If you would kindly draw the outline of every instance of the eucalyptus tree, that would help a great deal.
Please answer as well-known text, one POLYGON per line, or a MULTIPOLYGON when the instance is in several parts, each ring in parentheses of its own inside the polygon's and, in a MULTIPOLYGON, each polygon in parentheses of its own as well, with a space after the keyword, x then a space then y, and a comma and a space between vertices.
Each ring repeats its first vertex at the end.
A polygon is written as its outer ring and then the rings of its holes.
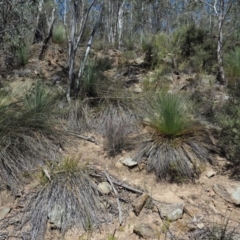
POLYGON ((31 42, 33 39, 35 29, 34 24, 36 21, 37 5, 37 1, 28 0, 24 1, 18 0, 11 0, 5 1, 0 1, 0 47, 5 53, 10 56, 14 56, 17 50, 28 41, 31 42))
MULTIPOLYGON (((217 39, 217 52, 218 72, 218 79, 221 84, 227 84, 227 81, 225 77, 223 65, 223 55, 224 37, 225 33, 224 31, 224 27, 225 23, 231 19, 231 21, 235 21, 235 19, 234 18, 230 16, 231 12, 231 11, 234 7, 234 5, 238 4, 238 1, 234 0, 207 0, 209 1, 203 0, 198 0, 202 3, 209 7, 210 13, 214 15, 217 19, 217 28, 218 32, 217 39)), ((199 2, 198 1, 194 1, 197 2, 199 2)))

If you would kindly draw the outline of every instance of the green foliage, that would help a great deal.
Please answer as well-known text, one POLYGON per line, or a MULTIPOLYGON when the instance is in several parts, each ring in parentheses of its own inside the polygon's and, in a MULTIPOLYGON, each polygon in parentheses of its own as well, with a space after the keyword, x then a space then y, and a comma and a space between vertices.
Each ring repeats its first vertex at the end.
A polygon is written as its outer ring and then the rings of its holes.
POLYGON ((84 97, 90 97, 95 98, 103 96, 105 91, 107 91, 107 90, 109 86, 109 81, 105 75, 103 73, 104 71, 109 70, 112 66, 110 59, 106 57, 107 58, 102 58, 90 60, 86 66, 85 65, 84 76, 83 74, 81 89, 80 88, 81 93, 80 95, 84 97))
POLYGON ((215 117, 216 117, 217 122, 221 129, 219 136, 219 143, 220 145, 223 149, 229 161, 232 162, 233 166, 236 167, 240 165, 240 154, 239 150, 240 146, 240 134, 239 130, 240 126, 240 104, 239 97, 238 97, 231 95, 230 99, 226 101, 226 102, 222 108, 217 112, 215 117))
POLYGON ((30 45, 26 45, 22 47, 21 47, 16 50, 16 61, 17 65, 24 66, 27 64, 30 57, 30 45))
POLYGON ((162 93, 157 94, 156 100, 151 104, 155 115, 150 116, 150 122, 151 126, 164 136, 171 137, 175 137, 182 134, 186 131, 192 126, 191 121, 191 115, 190 111, 191 107, 187 101, 181 95, 175 94, 171 94, 164 92, 160 92, 162 93))
POLYGON ((66 33, 65 29, 63 25, 58 25, 56 26, 55 26, 53 30, 53 34, 52 39, 54 43, 59 44, 65 43, 67 38, 66 37, 66 33))
POLYGON ((172 52, 173 48, 172 50, 171 42, 169 38, 165 33, 161 32, 161 33, 157 34, 154 36, 147 36, 143 38, 142 43, 142 49, 145 54, 145 61, 147 65, 148 63, 148 67, 153 68, 158 67, 160 63, 166 66, 170 67, 169 71, 171 72, 171 68, 173 68, 174 66, 174 55, 167 55, 172 52), (167 62, 166 60, 167 57, 167 62))
POLYGON ((190 26, 178 28, 174 34, 173 45, 178 46, 177 50, 178 58, 178 63, 180 70, 187 70, 185 69, 191 70, 195 72, 204 71, 211 73, 215 70, 217 58, 216 51, 217 48, 216 43, 212 38, 207 31, 201 28, 196 27, 194 24, 190 26))
MULTIPOLYGON (((27 0, 23 2, 19 1, 7 1, 1 2, 0 23, 1 28, 0 39, 0 48, 4 54, 10 55, 14 57, 19 57, 20 64, 26 64, 27 57, 26 57, 28 53, 24 47, 28 43, 32 43, 33 39, 32 40, 34 33, 33 20, 36 15, 38 9, 38 5, 33 1, 27 0)), ((7 65, 12 65, 12 62, 9 64, 6 62, 7 65)))
POLYGON ((226 74, 230 79, 234 81, 235 79, 240 77, 240 47, 236 47, 236 48, 228 53, 225 58, 225 68, 226 74))

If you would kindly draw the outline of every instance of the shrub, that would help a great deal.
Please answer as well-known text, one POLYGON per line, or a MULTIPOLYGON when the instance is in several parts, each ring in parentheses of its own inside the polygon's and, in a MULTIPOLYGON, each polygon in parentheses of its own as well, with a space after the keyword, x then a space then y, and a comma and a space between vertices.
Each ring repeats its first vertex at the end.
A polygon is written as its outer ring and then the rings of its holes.
POLYGON ((139 150, 135 157, 138 162, 142 162, 145 156, 147 159, 147 166, 149 171, 154 171, 159 179, 168 179, 172 181, 182 181, 186 179, 194 179, 201 172, 203 164, 212 159, 209 156, 207 147, 205 145, 206 141, 209 145, 210 140, 208 138, 203 126, 194 121, 192 116, 190 103, 180 95, 176 94, 160 93, 150 102, 151 110, 145 124, 150 135, 147 140, 143 141, 139 150))
POLYGON ((131 144, 128 138, 129 130, 131 127, 131 122, 126 122, 121 116, 120 117, 116 111, 114 111, 105 117, 107 117, 107 118, 105 122, 105 131, 104 135, 106 138, 105 144, 105 148, 110 156, 115 156, 123 150, 130 149, 131 144))
POLYGON ((86 66, 84 72, 82 79, 82 82, 80 92, 80 96, 86 97, 90 97, 94 98, 103 96, 109 87, 110 82, 106 76, 104 75, 104 71, 108 70, 112 67, 110 59, 106 57, 107 58, 94 59, 90 60, 86 66))
POLYGON ((182 71, 187 69, 195 72, 204 71, 211 73, 215 71, 217 59, 216 50, 217 48, 216 43, 205 29, 199 28, 194 25, 186 26, 177 29, 174 34, 173 45, 178 46, 176 50, 178 56, 178 64, 182 71))
POLYGON ((162 32, 154 36, 147 36, 143 38, 142 45, 142 49, 145 54, 145 61, 148 66, 148 67, 152 68, 159 67, 160 63, 166 66, 170 67, 174 67, 173 60, 172 58, 168 63, 163 59, 165 58, 167 54, 172 52, 171 43, 171 42, 167 35, 162 32))
POLYGON ((57 98, 55 97, 53 93, 48 93, 44 87, 38 83, 32 93, 27 97, 21 94, 19 95, 2 94, 0 97, 0 179, 15 192, 17 192, 22 181, 22 177, 23 172, 28 171, 38 165, 42 165, 46 160, 55 156, 58 150, 58 146, 65 137, 58 131, 54 127, 56 123, 55 118, 57 116, 57 112, 55 106, 57 98))
POLYGON ((232 164, 234 168, 234 173, 238 174, 237 168, 238 169, 240 163, 239 158, 240 160, 239 146, 240 148, 240 134, 239 130, 240 124, 240 103, 239 98, 235 98, 232 94, 229 100, 228 100, 220 110, 220 111, 216 113, 215 118, 217 122, 221 129, 220 133, 219 134, 219 144, 225 154, 227 158, 232 164))
POLYGON ((23 46, 17 49, 16 52, 16 64, 20 66, 25 66, 27 64, 30 57, 30 45, 27 45, 23 46))
MULTIPOLYGON (((200 230, 196 231, 194 231, 188 235, 190 239, 198 240, 202 240, 206 239, 211 240, 234 240, 239 238, 239 225, 234 224, 235 226, 232 225, 230 220, 230 216, 227 216, 227 212, 221 219, 220 223, 215 221, 214 221, 205 225, 207 226, 200 230)), ((177 239, 179 238, 174 238, 177 239)))
POLYGON ((55 26, 53 30, 53 34, 52 38, 53 42, 57 44, 61 44, 65 42, 66 42, 66 33, 65 29, 63 25, 58 25, 56 26, 55 26))
POLYGON ((235 79, 240 77, 240 47, 236 47, 236 48, 226 55, 225 60, 225 68, 226 74, 230 79, 231 80, 235 80, 235 79))

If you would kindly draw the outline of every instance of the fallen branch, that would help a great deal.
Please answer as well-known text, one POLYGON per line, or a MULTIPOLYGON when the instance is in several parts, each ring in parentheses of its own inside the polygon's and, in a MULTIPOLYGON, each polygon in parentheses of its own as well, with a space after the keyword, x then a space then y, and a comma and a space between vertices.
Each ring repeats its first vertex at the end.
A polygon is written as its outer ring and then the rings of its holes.
MULTIPOLYGON (((140 190, 132 187, 124 183, 116 181, 117 180, 111 179, 112 183, 113 183, 130 191, 136 193, 142 194, 145 192, 142 190, 140 190)), ((96 177, 102 177, 102 175, 100 174, 96 174, 90 173, 91 176, 96 177)), ((95 168, 91 168, 91 169, 96 170, 95 168)))
POLYGON ((126 184, 119 182, 118 182, 114 180, 112 180, 113 183, 126 189, 133 192, 141 194, 145 192, 144 191, 137 189, 127 185, 128 184, 126 184))
POLYGON ((74 136, 78 138, 83 139, 87 141, 89 141, 96 144, 97 145, 98 145, 97 141, 92 137, 80 135, 68 132, 68 134, 74 136))
POLYGON ((118 193, 114 186, 112 181, 106 171, 104 171, 105 174, 107 179, 112 187, 117 199, 118 208, 119 212, 119 221, 121 227, 122 224, 122 212, 119 198, 118 197, 118 193))

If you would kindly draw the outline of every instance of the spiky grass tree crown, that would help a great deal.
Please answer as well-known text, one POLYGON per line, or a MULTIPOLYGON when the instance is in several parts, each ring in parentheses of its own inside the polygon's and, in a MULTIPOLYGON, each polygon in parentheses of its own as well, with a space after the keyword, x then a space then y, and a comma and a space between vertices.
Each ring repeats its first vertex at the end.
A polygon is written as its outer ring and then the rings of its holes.
POLYGON ((147 124, 148 136, 147 140, 144 140, 141 145, 134 158, 139 162, 140 162, 147 158, 147 167, 149 171, 154 171, 160 179, 167 179, 180 182, 187 179, 192 179, 200 173, 202 166, 202 162, 206 162, 210 160, 207 147, 211 146, 210 141, 203 127, 195 121, 193 120, 191 104, 182 96, 178 94, 158 93, 155 99, 151 99, 150 108, 147 124))
POLYGON ((157 94, 156 99, 151 102, 152 114, 149 118, 150 119, 149 126, 156 130, 158 134, 171 138, 177 137, 187 131, 192 125, 190 115, 192 110, 190 105, 182 95, 174 94, 164 92, 157 94))

